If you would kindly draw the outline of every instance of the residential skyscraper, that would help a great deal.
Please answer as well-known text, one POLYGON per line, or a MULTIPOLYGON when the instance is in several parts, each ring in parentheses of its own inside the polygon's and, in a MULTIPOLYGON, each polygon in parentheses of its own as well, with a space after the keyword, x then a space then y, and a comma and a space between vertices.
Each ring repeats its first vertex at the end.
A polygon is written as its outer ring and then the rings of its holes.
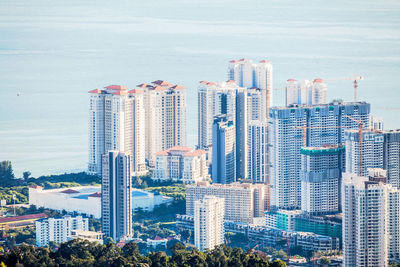
POLYGON ((344 147, 341 145, 329 145, 331 146, 315 147, 302 147, 300 151, 301 157, 301 169, 300 173, 301 185, 301 209, 302 211, 311 215, 318 215, 332 213, 340 211, 341 178, 344 164, 344 147))
POLYGON ((268 114, 268 109, 272 107, 273 99, 273 70, 271 62, 267 60, 263 60, 258 63, 252 64, 254 63, 250 60, 243 58, 244 59, 230 61, 228 67, 228 79, 235 81, 239 86, 250 88, 254 87, 261 89, 262 97, 262 103, 261 103, 263 118, 267 118, 268 114))
POLYGON ((202 199, 205 195, 211 195, 225 199, 225 219, 236 222, 250 223, 254 223, 254 219, 257 218, 264 217, 264 213, 268 208, 268 202, 269 198, 268 193, 268 187, 263 184, 237 183, 227 184, 210 184, 207 182, 199 182, 194 185, 186 185, 186 215, 194 215, 194 201, 202 199))
POLYGON ((102 219, 102 230, 104 234, 112 238, 116 242, 120 240, 120 239, 132 237, 133 232, 132 227, 132 180, 130 174, 130 165, 131 155, 118 151, 110 151, 103 155, 102 168, 103 166, 101 191, 102 199, 101 203, 102 219))
POLYGON ((267 155, 268 143, 268 126, 267 122, 263 121, 251 121, 248 126, 248 179, 252 180, 255 183, 268 183, 268 167, 267 169, 268 161, 267 155))
POLYGON ((343 173, 343 240, 344 266, 387 266, 389 259, 397 261, 399 258, 399 205, 399 199, 400 191, 396 188, 389 184, 385 184, 386 176, 386 172, 382 169, 370 169, 369 177, 362 177, 349 173, 343 173))
POLYGON ((364 122, 367 126, 369 122, 370 105, 364 102, 351 103, 333 102, 329 104, 319 105, 295 105, 287 107, 275 107, 270 110, 269 132, 270 154, 270 166, 271 204, 272 207, 284 209, 297 209, 301 207, 301 182, 300 178, 301 160, 300 149, 303 145, 303 130, 301 127, 312 127, 305 130, 305 146, 312 147, 320 147, 324 145, 337 145, 344 142, 344 129, 358 129, 358 124, 344 115, 348 115, 364 122))
MULTIPOLYGON (((387 182, 400 189, 400 130, 388 130, 382 131, 365 129, 362 133, 362 175, 368 175, 368 168, 382 168, 387 170, 387 182)), ((345 131, 346 145, 346 172, 357 174, 359 173, 359 150, 360 144, 358 131, 354 130, 345 131)))
POLYGON ((327 86, 321 78, 314 79, 314 81, 305 80, 300 83, 292 78, 287 80, 286 89, 286 106, 294 104, 299 104, 312 105, 325 104, 327 103, 326 98, 327 86))
POLYGON ((143 94, 141 90, 130 90, 126 87, 117 85, 109 85, 102 90, 98 89, 90 91, 89 122, 89 157, 88 172, 92 174, 96 174, 101 176, 102 155, 106 153, 110 150, 118 150, 130 152, 133 156, 131 158, 131 167, 132 175, 142 175, 146 173, 145 158, 145 115, 143 94))
POLYGON ((212 179, 214 183, 228 184, 236 181, 236 131, 235 126, 233 122, 228 120, 226 115, 216 116, 213 126, 212 165, 212 179))
POLYGON ((195 245, 199 250, 212 249, 216 246, 224 244, 224 233, 225 235, 224 226, 224 199, 213 196, 204 196, 204 198, 200 200, 196 200, 194 204, 194 235, 195 245))
MULTIPOLYGON (((239 178, 245 178, 247 174, 247 126, 248 118, 258 112, 253 112, 252 108, 259 109, 260 107, 255 99, 252 100, 252 104, 250 110, 248 107, 248 101, 250 98, 248 91, 255 91, 240 87, 233 81, 214 83, 201 81, 198 91, 198 99, 199 103, 198 108, 198 128, 199 148, 208 150, 210 146, 213 142, 212 129, 215 118, 221 115, 226 116, 227 120, 231 121, 235 128, 235 168, 235 175, 239 178)), ((252 98, 256 98, 256 95, 251 95, 252 98)))
POLYGON ((173 85, 167 81, 158 80, 148 84, 141 84, 137 86, 139 89, 143 90, 144 94, 146 121, 146 126, 145 130, 146 136, 146 158, 150 166, 154 167, 155 161, 155 153, 176 146, 186 146, 187 139, 186 124, 186 92, 185 87, 178 85, 173 85))

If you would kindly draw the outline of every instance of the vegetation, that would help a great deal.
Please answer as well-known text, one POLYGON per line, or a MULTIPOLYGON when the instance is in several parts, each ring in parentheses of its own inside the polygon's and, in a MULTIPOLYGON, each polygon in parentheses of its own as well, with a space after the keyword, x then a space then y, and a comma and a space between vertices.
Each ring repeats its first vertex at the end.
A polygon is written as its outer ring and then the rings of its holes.
POLYGON ((37 248, 25 244, 14 248, 10 251, 0 256, 0 261, 8 266, 111 266, 173 267, 178 266, 222 266, 241 266, 245 267, 278 266, 287 266, 284 262, 280 261, 270 262, 266 256, 260 253, 244 252, 240 249, 221 246, 214 249, 203 252, 196 249, 187 249, 180 243, 175 244, 171 249, 173 255, 169 256, 162 252, 153 252, 145 256, 140 255, 138 245, 132 242, 127 244, 121 249, 117 247, 111 242, 106 245, 101 245, 80 240, 72 240, 61 245, 58 250, 54 251, 48 247, 42 248, 37 248))

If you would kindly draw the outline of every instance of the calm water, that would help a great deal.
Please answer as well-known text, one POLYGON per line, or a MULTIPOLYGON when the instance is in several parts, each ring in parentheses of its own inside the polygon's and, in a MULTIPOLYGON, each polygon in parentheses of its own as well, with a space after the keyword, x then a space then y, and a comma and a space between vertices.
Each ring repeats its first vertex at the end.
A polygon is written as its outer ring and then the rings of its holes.
MULTIPOLYGON (((264 0, 242 1, 208 0, 204 1, 136 1, 132 0, 120 1, 97 0, 93 1, 71 0, 67 1, 45 0, 0 0, 0 160, 11 160, 17 176, 26 170, 31 170, 34 176, 51 173, 85 169, 87 162, 87 122, 88 90, 112 84, 120 84, 132 87, 139 83, 162 79, 188 87, 188 140, 190 145, 195 145, 197 132, 196 88, 200 80, 220 81, 226 79, 227 61, 244 57, 256 60, 267 58, 274 63, 274 88, 283 88, 287 78, 305 79, 346 77, 355 73, 365 76, 359 87, 359 99, 370 102, 373 106, 373 113, 384 118, 386 129, 400 128, 399 104, 400 48, 400 1, 301 1, 268 1, 264 0)), ((328 97, 352 100, 352 81, 335 81, 328 84, 328 97)), ((276 91, 274 105, 283 104, 282 91, 276 91)))

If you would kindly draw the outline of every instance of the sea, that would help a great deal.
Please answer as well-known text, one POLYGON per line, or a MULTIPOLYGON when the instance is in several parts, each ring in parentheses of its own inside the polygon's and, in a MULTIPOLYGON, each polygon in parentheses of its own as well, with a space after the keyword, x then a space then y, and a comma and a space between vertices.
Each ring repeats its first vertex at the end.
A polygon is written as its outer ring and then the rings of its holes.
POLYGON ((373 115, 383 118, 385 129, 400 129, 400 32, 400 0, 337 0, 333 1, 311 0, 302 1, 294 0, 123 0, 0 0, 0 160, 11 160, 16 177, 21 177, 23 171, 31 171, 34 177, 47 174, 82 171, 86 169, 88 158, 88 91, 112 84, 119 84, 132 88, 138 84, 161 79, 187 87, 188 145, 195 146, 197 142, 197 89, 199 81, 227 81, 227 64, 232 59, 248 58, 256 61, 267 59, 273 63, 274 104, 278 106, 284 104, 284 88, 287 79, 294 78, 298 80, 320 78, 328 80, 328 99, 353 100, 353 83, 343 78, 361 75, 365 79, 359 82, 358 99, 371 103, 373 115))

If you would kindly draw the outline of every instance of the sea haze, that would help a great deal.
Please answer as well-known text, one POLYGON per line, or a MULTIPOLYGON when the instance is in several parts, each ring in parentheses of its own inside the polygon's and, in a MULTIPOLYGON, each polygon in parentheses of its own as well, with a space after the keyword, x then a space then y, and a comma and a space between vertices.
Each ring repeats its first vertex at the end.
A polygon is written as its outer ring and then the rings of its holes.
MULTIPOLYGON (((29 169, 35 177, 44 174, 87 169, 88 118, 88 90, 118 83, 132 88, 139 83, 161 79, 186 86, 188 99, 188 144, 194 146, 197 141, 197 88, 199 80, 222 81, 227 79, 227 62, 232 59, 249 58, 255 60, 270 59, 274 66, 274 88, 284 88, 287 78, 310 79, 318 77, 329 79, 351 76, 356 73, 365 76, 365 80, 360 82, 359 100, 371 102, 374 115, 383 117, 386 129, 400 128, 399 104, 400 46, 400 1, 300 1, 268 1, 264 0, 244 1, 178 1, 142 1, 22 0, 0 0, 0 160, 11 160, 17 177, 29 169)), ((328 99, 340 98, 349 101, 353 98, 352 81, 333 81, 328 83, 328 99)), ((274 94, 274 105, 283 105, 283 91, 276 90, 274 94)))

